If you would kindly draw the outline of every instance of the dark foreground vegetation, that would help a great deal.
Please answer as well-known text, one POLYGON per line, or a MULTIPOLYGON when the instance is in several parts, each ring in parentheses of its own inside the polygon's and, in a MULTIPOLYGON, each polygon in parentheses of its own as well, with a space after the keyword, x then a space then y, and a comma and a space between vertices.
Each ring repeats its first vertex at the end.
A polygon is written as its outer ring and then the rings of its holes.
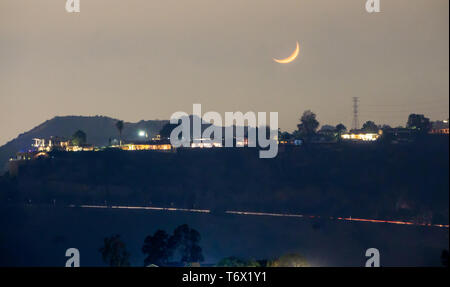
POLYGON ((390 218, 414 220, 419 222, 448 224, 449 183, 448 178, 449 166, 448 137, 428 137, 412 144, 397 145, 369 144, 346 144, 320 145, 281 149, 276 159, 259 159, 257 149, 213 149, 179 150, 175 153, 136 151, 132 152, 116 151, 69 153, 53 153, 52 158, 29 161, 20 167, 17 176, 6 174, 0 178, 1 202, 29 202, 45 204, 64 204, 147 205, 213 209, 214 213, 226 210, 244 210, 274 212, 294 212, 314 215, 347 216, 373 218, 390 218))

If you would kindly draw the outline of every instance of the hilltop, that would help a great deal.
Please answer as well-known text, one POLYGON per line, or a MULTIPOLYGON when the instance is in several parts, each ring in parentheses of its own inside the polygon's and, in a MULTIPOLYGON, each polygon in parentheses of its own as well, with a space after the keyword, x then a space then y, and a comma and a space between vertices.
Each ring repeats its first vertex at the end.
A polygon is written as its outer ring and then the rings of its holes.
MULTIPOLYGON (((17 151, 29 149, 33 138, 56 136, 70 138, 77 129, 83 130, 87 135, 87 142, 98 146, 107 145, 110 138, 118 137, 118 132, 115 126, 117 119, 104 116, 58 116, 46 121, 32 129, 26 132, 21 134, 16 138, 0 147, 0 170, 4 167, 9 159, 14 156, 17 151)), ((146 130, 149 136, 151 137, 157 134, 164 124, 169 121, 163 120, 153 120, 145 121, 143 120, 136 123, 124 122, 123 137, 129 139, 134 139, 138 137, 136 130, 142 129, 146 130)))

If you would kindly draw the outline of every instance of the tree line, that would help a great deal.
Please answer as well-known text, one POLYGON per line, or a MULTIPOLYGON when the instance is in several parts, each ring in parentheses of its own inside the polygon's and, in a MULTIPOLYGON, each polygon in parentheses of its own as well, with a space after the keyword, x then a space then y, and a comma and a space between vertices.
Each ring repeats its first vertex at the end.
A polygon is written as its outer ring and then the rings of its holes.
MULTIPOLYGON (((202 262, 204 260, 201 248, 199 244, 201 237, 199 232, 185 224, 178 226, 170 236, 166 231, 159 229, 152 235, 146 237, 141 251, 147 256, 144 260, 144 266, 166 266, 175 255, 179 255, 178 262, 185 264, 202 262)), ((104 239, 103 246, 98 250, 101 254, 103 262, 109 266, 114 267, 119 267, 130 266, 130 254, 127 249, 125 244, 120 237, 120 235, 114 235, 104 239)))
MULTIPOLYGON (((183 224, 174 229, 173 233, 169 234, 164 230, 159 229, 152 235, 148 235, 144 240, 142 251, 146 256, 144 260, 144 266, 168 266, 171 259, 175 259, 184 266, 196 265, 204 261, 202 250, 199 244, 201 239, 200 233, 186 224, 183 224), (176 259, 175 255, 179 255, 176 259)), ((278 258, 271 260, 264 260, 244 259, 234 256, 226 257, 220 260, 215 266, 220 267, 308 267, 309 265, 306 259, 298 253, 289 253, 278 258)), ((111 267, 130 267, 130 252, 128 251, 124 242, 119 235, 114 235, 104 238, 103 246, 99 249, 104 263, 111 267)))
MULTIPOLYGON (((302 115, 297 126, 297 129, 290 133, 286 131, 282 132, 280 129, 278 136, 279 140, 285 141, 301 139, 306 143, 310 141, 319 131, 318 130, 320 124, 315 113, 310 110, 306 110, 302 115)), ((414 131, 420 134, 426 134, 431 130, 432 126, 430 119, 421 114, 413 114, 415 113, 409 115, 408 119, 406 123, 406 128, 414 131)), ((392 127, 388 125, 377 125, 374 121, 368 120, 362 126, 361 131, 371 133, 376 133, 380 130, 387 131, 392 129, 392 127)), ((340 123, 335 126, 327 125, 323 125, 321 131, 333 132, 339 141, 342 134, 348 130, 344 124, 340 123)), ((87 136, 85 132, 81 130, 77 130, 72 137, 71 141, 73 145, 82 145, 87 143, 87 136)), ((171 131, 178 125, 174 124, 168 123, 163 126, 159 133, 162 138, 170 138, 171 131)), ((122 135, 124 127, 124 121, 118 120, 115 125, 119 135, 119 145, 122 145, 122 135)))
MULTIPOLYGON (((307 109, 302 115, 297 126, 297 129, 291 133, 285 131, 283 132, 279 131, 279 139, 283 141, 302 139, 307 143, 309 141, 319 132, 318 129, 320 124, 315 113, 307 109)), ((430 119, 421 114, 410 114, 406 123, 406 128, 414 131, 419 134, 426 134, 431 130, 432 126, 430 119)), ((376 133, 380 130, 387 131, 392 130, 392 127, 388 125, 377 125, 374 121, 368 120, 362 126, 361 131, 369 133, 376 133)), ((342 133, 347 132, 347 128, 344 124, 340 123, 334 127, 329 125, 324 125, 320 131, 328 131, 334 133, 339 140, 342 133)))

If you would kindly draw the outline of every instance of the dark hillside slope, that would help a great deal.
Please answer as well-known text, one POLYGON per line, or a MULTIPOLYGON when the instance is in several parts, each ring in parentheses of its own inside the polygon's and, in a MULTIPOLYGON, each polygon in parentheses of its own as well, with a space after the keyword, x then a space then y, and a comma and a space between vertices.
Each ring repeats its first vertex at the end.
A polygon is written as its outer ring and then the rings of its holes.
POLYGON ((250 149, 180 150, 176 153, 114 151, 54 154, 54 158, 29 162, 20 169, 18 178, 10 179, 4 177, 0 185, 2 200, 8 198, 22 202, 31 199, 35 202, 49 203, 54 199, 61 203, 110 204, 127 204, 169 206, 192 208, 228 209, 279 212, 297 212, 302 214, 405 219, 423 222, 448 223, 449 179, 448 138, 433 138, 421 143, 408 145, 340 145, 321 147, 298 148, 282 152, 274 159, 259 159, 257 150, 250 149))
MULTIPOLYGON (((9 158, 13 157, 17 151, 28 149, 32 143, 33 138, 57 136, 69 138, 79 129, 83 130, 87 135, 87 141, 91 144, 100 145, 104 145, 108 144, 109 138, 114 138, 118 137, 118 132, 115 126, 117 119, 101 116, 88 117, 82 116, 66 116, 62 117, 56 117, 43 123, 27 132, 21 134, 15 139, 0 147, 0 171, 5 165, 9 158)), ((128 139, 133 139, 137 137, 137 130, 144 129, 149 133, 149 137, 157 134, 164 124, 168 122, 163 120, 152 120, 150 121, 141 121, 137 123, 125 123, 123 133, 123 138, 128 139)))

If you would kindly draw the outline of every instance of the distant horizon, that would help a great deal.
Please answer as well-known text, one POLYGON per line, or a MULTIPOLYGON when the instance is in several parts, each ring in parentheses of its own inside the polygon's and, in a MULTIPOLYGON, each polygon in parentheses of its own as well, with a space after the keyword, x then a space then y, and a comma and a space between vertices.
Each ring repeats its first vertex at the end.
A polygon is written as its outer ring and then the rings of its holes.
POLYGON ((408 0, 382 1, 381 13, 366 13, 364 0, 318 1, 231 0, 227 1, 193 0, 188 2, 159 0, 149 1, 132 0, 126 1, 82 1, 81 13, 66 13, 63 1, 48 0, 32 1, 2 0, 0 4, 0 103, 0 146, 48 119, 58 116, 78 114, 82 116, 102 114, 134 123, 144 118, 167 119, 176 111, 190 111, 193 103, 203 104, 204 110, 220 112, 232 111, 279 112, 279 128, 288 131, 294 131, 304 109, 313 111, 322 125, 342 123, 347 127, 352 126, 352 97, 359 97, 359 125, 368 120, 392 126, 405 125, 409 113, 423 114, 434 121, 449 119, 449 0, 408 0), (300 47, 299 55, 290 64, 280 64, 273 61, 291 55, 297 41, 300 47))
MULTIPOLYGON (((114 120, 123 120, 125 123, 136 124, 142 121, 165 121, 169 122, 169 119, 143 119, 136 121, 128 121, 121 119, 105 115, 77 115, 71 114, 73 115, 56 115, 49 119, 43 121, 37 125, 17 134, 16 136, 10 139, 3 143, 0 142, 0 147, 15 139, 22 134, 28 132, 37 127, 43 124, 47 121, 49 121, 59 117, 63 118, 64 117, 83 117, 88 118, 103 117, 108 118, 114 120)), ((408 119, 406 118, 404 124, 398 125, 391 125, 384 123, 380 123, 374 122, 379 126, 388 125, 393 128, 400 127, 406 127, 406 123, 408 119)), ((318 120, 320 125, 319 124, 318 131, 322 127, 326 125, 336 126, 341 123, 321 123, 319 115, 316 116, 318 120)), ((434 119, 430 118, 431 122, 450 120, 448 118, 444 119, 434 119)), ((285 130, 280 128, 282 132, 287 132, 291 133, 298 129, 290 130, 285 130)), ((344 124, 349 132, 353 128, 344 124)), ((366 122, 360 122, 360 129, 363 124, 366 122)), ((189 116, 193 116, 190 113, 189 116)), ((222 127, 226 127, 224 124, 222 127)), ((420 113, 414 113, 417 114, 422 114, 420 113)), ((423 115, 426 117, 428 115, 423 115)), ((300 118, 301 114, 299 117, 300 118)))

